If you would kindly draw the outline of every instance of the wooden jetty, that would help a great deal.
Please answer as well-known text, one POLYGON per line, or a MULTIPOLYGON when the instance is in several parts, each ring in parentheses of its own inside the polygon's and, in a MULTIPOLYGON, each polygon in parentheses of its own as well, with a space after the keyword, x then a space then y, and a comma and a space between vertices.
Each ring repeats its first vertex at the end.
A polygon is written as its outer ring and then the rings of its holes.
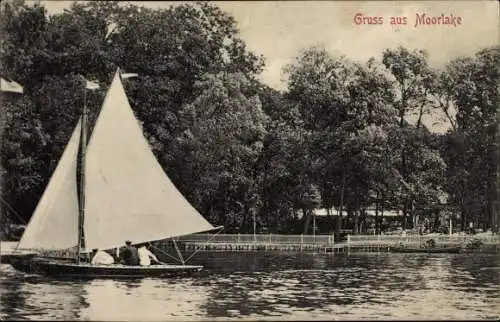
POLYGON ((15 241, 0 241, 0 263, 5 264, 9 264, 14 260, 21 257, 31 257, 35 255, 37 253, 26 251, 19 251, 16 249, 19 242, 15 241))
POLYGON ((498 235, 451 235, 441 235, 434 234, 430 235, 347 235, 347 247, 351 250, 382 251, 390 251, 391 247, 396 246, 401 246, 412 248, 422 245, 432 239, 436 246, 443 247, 455 248, 459 246, 465 246, 473 240, 480 240, 485 247, 482 248, 489 250, 493 249, 496 250, 500 244, 500 236, 498 235))
MULTIPOLYGON (((336 242, 333 235, 308 235, 248 234, 194 234, 176 238, 177 243, 184 252, 189 253, 196 251, 221 252, 253 252, 257 251, 268 252, 280 251, 285 252, 301 252, 334 254, 339 253, 379 252, 390 252, 392 247, 402 245, 409 247, 417 247, 432 238, 439 245, 445 247, 454 247, 465 244, 472 239, 479 238, 483 243, 483 247, 478 252, 500 252, 500 235, 490 236, 450 235, 410 235, 406 236, 398 235, 347 235, 347 242, 336 242)), ((1 242, 0 254, 9 254, 18 242, 1 242)), ((165 240, 156 245, 161 249, 168 249, 172 246, 171 241, 165 240)), ((65 257, 63 253, 58 257, 65 257)))
MULTIPOLYGON (((243 252, 248 251, 285 251, 327 253, 362 252, 390 252, 394 246, 403 245, 407 247, 415 247, 425 244, 426 240, 433 239, 440 247, 456 247, 465 244, 478 236, 462 235, 383 235, 348 235, 346 242, 335 242, 333 235, 292 235, 260 234, 256 235, 248 234, 197 234, 181 237, 177 240, 185 251, 243 252)), ((480 238, 485 245, 486 250, 498 250, 500 243, 500 236, 483 237, 480 238)))
POLYGON ((14 252, 17 246, 18 242, 16 241, 0 241, 0 254, 9 254, 14 252))
POLYGON ((227 252, 234 251, 238 252, 265 251, 286 251, 309 252, 322 253, 343 252, 346 244, 335 243, 333 235, 294 235, 260 234, 256 235, 246 234, 221 234, 217 235, 203 234, 197 234, 188 236, 180 237, 177 241, 185 251, 218 251, 227 252))
POLYGON ((304 252, 327 253, 343 252, 346 248, 346 244, 325 245, 319 244, 293 244, 271 243, 254 243, 250 242, 230 243, 213 242, 208 243, 190 242, 186 242, 184 245, 184 251, 191 251, 199 250, 208 251, 237 251, 241 252, 248 251, 295 251, 304 252))

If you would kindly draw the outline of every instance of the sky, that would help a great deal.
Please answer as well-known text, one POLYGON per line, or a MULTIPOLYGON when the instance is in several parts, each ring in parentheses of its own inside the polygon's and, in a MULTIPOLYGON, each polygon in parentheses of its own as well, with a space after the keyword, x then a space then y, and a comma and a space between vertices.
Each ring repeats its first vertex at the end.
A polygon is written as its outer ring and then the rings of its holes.
MULTIPOLYGON (((499 14, 497 1, 476 1, 226 1, 214 2, 220 7, 235 18, 239 26, 241 38, 245 40, 250 50, 265 56, 266 66, 261 78, 265 83, 276 88, 283 88, 286 84, 282 72, 283 66, 293 61, 300 49, 315 46, 323 47, 335 54, 344 55, 353 60, 365 61, 372 57, 379 58, 383 50, 401 45, 409 48, 424 49, 429 53, 430 63, 436 66, 444 65, 448 60, 465 55, 471 55, 481 48, 498 44, 499 34, 499 14), (452 14, 462 18, 461 25, 453 26, 446 25, 414 26, 417 13, 435 16, 452 14), (358 12, 368 16, 381 16, 385 22, 381 25, 357 25, 354 21, 354 17, 358 12), (396 27, 389 24, 390 16, 407 16, 407 25, 396 27)), ((57 13, 70 6, 71 1, 43 1, 49 13, 57 13)), ((127 1, 134 4, 152 8, 168 8, 173 2, 164 1, 127 1)))
MULTIPOLYGON (((471 55, 482 48, 497 45, 499 41, 499 7, 497 1, 371 1, 213 1, 221 8, 234 17, 237 22, 241 37, 253 52, 265 56, 266 66, 260 77, 262 81, 277 89, 286 88, 286 76, 282 72, 283 67, 294 59, 302 49, 314 46, 323 47, 333 54, 344 55, 350 59, 363 62, 372 57, 380 58, 384 49, 397 47, 401 45, 408 48, 422 49, 428 51, 430 64, 435 67, 443 66, 449 61, 457 57, 471 55), (460 17, 460 24, 452 25, 415 25, 417 14, 432 17, 452 15, 456 18, 460 17), (382 17, 384 23, 379 25, 356 24, 354 19, 356 14, 373 17, 382 17), (407 16, 407 24, 400 26, 390 25, 390 18, 407 16)), ((71 1, 42 1, 51 15, 70 7, 71 1)), ((166 8, 172 5, 170 1, 127 1, 130 3, 151 8, 166 8)))

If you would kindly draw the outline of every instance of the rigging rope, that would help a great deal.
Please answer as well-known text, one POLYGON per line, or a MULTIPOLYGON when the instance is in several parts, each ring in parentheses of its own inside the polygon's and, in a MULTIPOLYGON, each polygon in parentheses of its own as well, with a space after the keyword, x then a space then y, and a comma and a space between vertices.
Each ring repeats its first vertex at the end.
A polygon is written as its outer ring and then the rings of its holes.
POLYGON ((26 221, 15 211, 13 207, 11 207, 0 195, 0 201, 6 206, 7 206, 12 213, 17 216, 18 220, 19 218, 23 224, 26 224, 26 221))

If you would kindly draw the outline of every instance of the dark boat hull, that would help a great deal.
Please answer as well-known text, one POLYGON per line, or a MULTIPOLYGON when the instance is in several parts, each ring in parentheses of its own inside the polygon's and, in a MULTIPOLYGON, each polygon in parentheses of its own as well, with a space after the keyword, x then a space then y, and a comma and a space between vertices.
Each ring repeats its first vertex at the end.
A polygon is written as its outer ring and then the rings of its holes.
POLYGON ((168 277, 189 276, 201 271, 202 266, 184 265, 153 265, 145 267, 143 266, 128 266, 119 264, 109 265, 94 265, 87 263, 83 263, 77 264, 68 260, 64 260, 41 258, 19 258, 12 261, 11 264, 16 270, 31 274, 37 274, 55 277, 88 278, 132 278, 155 277, 168 277))
POLYGON ((34 257, 37 255, 34 253, 29 253, 25 254, 21 253, 11 253, 9 254, 1 254, 0 257, 0 263, 5 264, 10 264, 16 261, 23 259, 29 259, 34 257))
POLYGON ((402 247, 390 247, 390 251, 392 252, 405 253, 458 253, 461 251, 461 247, 450 247, 428 248, 422 248, 402 247))

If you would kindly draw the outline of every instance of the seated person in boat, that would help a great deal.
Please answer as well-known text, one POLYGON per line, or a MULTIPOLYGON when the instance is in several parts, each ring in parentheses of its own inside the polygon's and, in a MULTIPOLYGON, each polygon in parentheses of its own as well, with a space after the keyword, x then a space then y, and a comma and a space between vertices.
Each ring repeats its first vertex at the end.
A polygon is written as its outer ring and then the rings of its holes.
POLYGON ((143 245, 139 245, 138 252, 140 264, 142 266, 148 266, 152 265, 163 264, 163 263, 159 261, 157 257, 146 247, 146 244, 141 244, 143 245))
POLYGON ((110 265, 114 263, 114 258, 106 252, 97 249, 93 249, 91 256, 91 264, 96 265, 110 265))
POLYGON ((120 251, 120 262, 125 265, 135 266, 139 265, 139 256, 138 251, 136 247, 132 246, 131 241, 127 241, 124 243, 126 243, 125 247, 121 250, 120 251))

